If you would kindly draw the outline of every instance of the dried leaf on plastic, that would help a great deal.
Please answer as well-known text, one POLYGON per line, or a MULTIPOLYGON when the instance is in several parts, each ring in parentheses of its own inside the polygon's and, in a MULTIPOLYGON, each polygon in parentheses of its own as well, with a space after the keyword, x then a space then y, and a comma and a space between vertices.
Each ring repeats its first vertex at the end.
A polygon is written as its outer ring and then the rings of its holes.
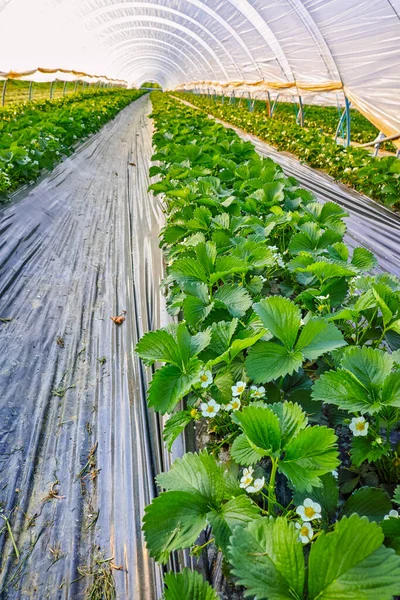
POLYGON ((125 321, 126 317, 125 318, 126 312, 124 309, 121 314, 117 316, 111 316, 110 318, 115 324, 120 325, 125 321))

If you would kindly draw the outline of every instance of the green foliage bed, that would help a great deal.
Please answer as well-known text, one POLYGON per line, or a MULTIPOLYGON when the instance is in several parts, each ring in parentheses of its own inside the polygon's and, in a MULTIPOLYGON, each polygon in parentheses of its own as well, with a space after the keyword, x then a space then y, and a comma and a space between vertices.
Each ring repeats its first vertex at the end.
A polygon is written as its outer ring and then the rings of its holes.
POLYGON ((0 110, 0 202, 6 198, 8 194, 24 184, 34 182, 44 169, 52 169, 63 157, 72 153, 78 141, 97 131, 123 108, 143 94, 143 91, 117 89, 87 92, 58 100, 34 102, 18 105, 0 110))
MULTIPOLYGON (((163 434, 168 448, 188 424, 200 421, 208 425, 209 444, 197 454, 188 453, 174 462, 170 471, 156 478, 162 492, 147 508, 143 527, 149 552, 158 562, 166 563, 172 551, 186 547, 199 554, 198 537, 207 526, 212 532, 210 541, 223 552, 227 576, 232 585, 245 586, 245 595, 256 599, 389 600, 400 593, 399 443, 400 389, 400 281, 389 274, 370 275, 377 263, 372 253, 357 247, 351 255, 343 241, 346 213, 335 203, 320 204, 272 161, 258 156, 252 145, 200 113, 157 92, 153 97, 155 164, 150 173, 160 177, 150 188, 163 199, 167 220, 160 239, 168 264, 165 286, 170 314, 177 317, 177 324, 144 335, 136 349, 145 364, 164 363, 154 374, 149 391, 149 405, 168 418, 163 434)), ((188 570, 166 577, 165 599, 216 600, 217 594, 199 574, 188 570)))
MULTIPOLYGON (((304 104, 303 108, 304 118, 304 127, 316 129, 323 133, 333 136, 335 135, 343 107, 339 108, 332 106, 325 106, 304 104)), ((379 134, 379 130, 369 121, 355 109, 350 109, 351 121, 351 140, 360 143, 368 143, 375 139, 379 134)), ((273 118, 286 123, 290 122, 296 124, 298 121, 298 106, 294 103, 277 101, 274 108, 273 118)), ((266 107, 266 100, 255 100, 253 107, 255 111, 262 112, 265 117, 266 107)), ((246 108, 250 108, 252 103, 245 98, 236 101, 242 106, 246 108)), ((382 145, 381 149, 386 149, 391 151, 395 151, 393 144, 387 142, 382 145)))
MULTIPOLYGON (((346 184, 374 199, 396 209, 400 209, 400 160, 393 156, 374 158, 366 149, 355 147, 344 148, 334 142, 329 118, 327 126, 319 127, 302 128, 296 122, 294 114, 289 116, 288 111, 281 109, 274 118, 268 119, 266 110, 250 112, 244 102, 239 105, 217 102, 207 97, 188 93, 174 93, 174 95, 188 101, 211 114, 259 137, 278 149, 290 152, 312 167, 324 170, 336 180, 346 184)), ((362 137, 369 137, 364 133, 359 132, 362 137)), ((364 141, 372 141, 372 137, 364 141)))

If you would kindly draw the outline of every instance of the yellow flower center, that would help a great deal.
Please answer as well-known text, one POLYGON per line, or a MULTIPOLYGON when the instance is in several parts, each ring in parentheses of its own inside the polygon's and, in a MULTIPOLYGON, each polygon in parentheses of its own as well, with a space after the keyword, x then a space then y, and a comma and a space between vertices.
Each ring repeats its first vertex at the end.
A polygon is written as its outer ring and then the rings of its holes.
POLYGON ((364 422, 360 422, 356 424, 356 429, 359 431, 364 431, 365 427, 365 423, 364 422))
POLYGON ((316 513, 316 511, 311 507, 305 507, 305 514, 308 518, 312 518, 316 513))
POLYGON ((241 405, 237 402, 233 402, 232 405, 232 409, 235 410, 239 408, 240 406, 241 405))
POLYGON ((300 532, 302 537, 303 536, 308 537, 309 531, 309 530, 306 526, 302 526, 304 527, 301 527, 300 532))
POLYGON ((212 406, 208 406, 207 408, 207 412, 209 413, 213 413, 214 411, 214 407, 212 406))
POLYGON ((238 392, 241 393, 244 391, 244 387, 242 386, 238 386, 237 389, 238 392))
POLYGON ((190 413, 192 417, 195 417, 197 415, 197 411, 194 407, 191 411, 191 413, 190 413))
POLYGON ((252 478, 251 475, 248 475, 245 479, 243 483, 245 484, 243 485, 248 485, 252 482, 252 478))
POLYGON ((207 375, 204 374, 200 376, 200 380, 203 382, 206 382, 208 379, 207 375))

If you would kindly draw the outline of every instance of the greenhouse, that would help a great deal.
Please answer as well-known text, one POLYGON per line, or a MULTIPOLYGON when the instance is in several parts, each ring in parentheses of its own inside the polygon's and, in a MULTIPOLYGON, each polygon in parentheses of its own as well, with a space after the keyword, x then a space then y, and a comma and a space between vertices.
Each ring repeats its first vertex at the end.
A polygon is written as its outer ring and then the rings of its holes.
POLYGON ((0 600, 400 600, 400 0, 0 0, 0 600))

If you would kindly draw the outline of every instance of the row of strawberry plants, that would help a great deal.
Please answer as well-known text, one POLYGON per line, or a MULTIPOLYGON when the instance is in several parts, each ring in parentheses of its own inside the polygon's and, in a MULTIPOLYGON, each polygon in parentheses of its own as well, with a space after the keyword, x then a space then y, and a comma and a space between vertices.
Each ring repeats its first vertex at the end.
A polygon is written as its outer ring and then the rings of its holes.
MULTIPOLYGON (((150 174, 160 178, 150 189, 163 196, 166 218, 160 241, 168 264, 164 285, 170 314, 179 322, 141 337, 136 350, 145 364, 166 363, 155 371, 149 389, 149 407, 168 416, 163 434, 168 449, 190 423, 208 429, 207 447, 176 460, 169 471, 156 477, 161 493, 146 509, 143 528, 150 556, 165 564, 174 550, 189 548, 196 554, 204 547, 195 544, 205 528, 213 533, 205 545, 212 543, 223 553, 228 580, 256 599, 337 599, 344 598, 389 600, 400 591, 400 521, 397 507, 400 503, 399 468, 400 372, 400 281, 389 274, 367 275, 377 265, 373 254, 359 247, 351 255, 343 240, 346 229, 343 209, 335 203, 320 204, 270 159, 259 157, 251 143, 242 141, 234 132, 164 94, 152 94, 156 152, 150 174)), ((166 578, 165 599, 213 600, 218 595, 198 573, 186 571, 166 578)))
POLYGON ((0 198, 6 199, 8 194, 24 184, 33 182, 38 178, 43 169, 51 169, 65 156, 71 154, 77 142, 98 130, 122 109, 145 92, 140 90, 113 90, 95 91, 53 101, 35 102, 3 110, 0 114, 0 198))
POLYGON ((357 147, 346 148, 335 143, 333 138, 316 129, 306 129, 289 120, 287 122, 275 119, 268 119, 265 112, 250 112, 247 107, 243 105, 239 106, 226 103, 216 102, 206 96, 199 96, 187 93, 174 93, 174 95, 188 101, 216 117, 224 120, 235 126, 255 135, 280 150, 287 151, 298 157, 312 167, 324 170, 336 180, 344 183, 374 199, 396 209, 400 209, 400 161, 394 156, 375 158, 365 149, 357 147))
MULTIPOLYGON (((333 106, 312 105, 304 104, 303 111, 304 127, 316 129, 323 133, 335 136, 340 116, 343 109, 333 106)), ((355 109, 350 109, 351 127, 351 140, 355 142, 364 143, 370 142, 378 136, 379 130, 369 121, 355 109)), ((273 106, 273 118, 286 123, 298 123, 298 113, 299 107, 295 100, 291 103, 278 100, 275 104, 271 101, 271 109, 273 106)), ((267 104, 266 100, 250 100, 243 97, 234 101, 235 103, 246 108, 263 113, 264 117, 267 113, 267 104)), ((381 149, 385 149, 389 151, 395 152, 395 147, 391 142, 387 142, 382 145, 381 149)), ((215 97, 222 102, 230 102, 230 98, 215 97)))

